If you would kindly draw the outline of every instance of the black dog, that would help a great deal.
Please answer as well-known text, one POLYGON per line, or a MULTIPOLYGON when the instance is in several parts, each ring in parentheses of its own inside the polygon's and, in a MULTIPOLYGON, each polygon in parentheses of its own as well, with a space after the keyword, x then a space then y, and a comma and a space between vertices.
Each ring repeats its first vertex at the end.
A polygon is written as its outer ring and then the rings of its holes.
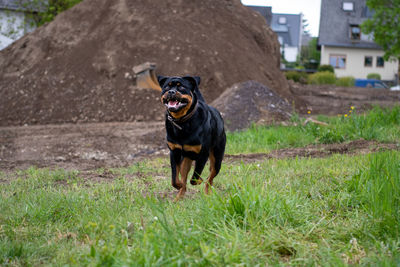
POLYGON ((200 176, 208 159, 210 159, 210 174, 206 181, 205 192, 209 194, 209 188, 213 183, 214 177, 219 173, 225 149, 226 139, 223 120, 220 114, 215 108, 208 106, 199 90, 200 77, 184 76, 186 77, 172 77, 158 76, 158 81, 162 90, 161 102, 166 106, 166 120, 167 144, 170 150, 170 159, 172 174, 172 186, 179 190, 177 199, 182 198, 186 191, 187 177, 192 165, 192 161, 195 161, 195 167, 193 175, 190 181, 191 185, 196 185, 201 184, 202 180, 200 176), (178 179, 180 174, 182 180, 178 179))

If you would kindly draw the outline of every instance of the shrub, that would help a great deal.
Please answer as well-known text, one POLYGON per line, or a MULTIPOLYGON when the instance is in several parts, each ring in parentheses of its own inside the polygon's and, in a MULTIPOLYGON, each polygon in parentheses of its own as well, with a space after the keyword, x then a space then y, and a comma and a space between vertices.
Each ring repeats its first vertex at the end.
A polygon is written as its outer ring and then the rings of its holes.
POLYGON ((381 80, 381 75, 377 73, 370 73, 367 75, 367 79, 374 79, 381 80))
POLYGON ((318 72, 313 74, 309 76, 308 83, 311 84, 319 84, 317 85, 326 84, 335 84, 336 80, 335 74, 328 71, 324 71, 326 72, 318 72))
POLYGON ((355 78, 351 76, 345 76, 347 77, 343 77, 339 78, 336 82, 336 85, 341 86, 343 86, 350 87, 355 85, 355 78))
POLYGON ((317 72, 329 72, 334 73, 334 69, 333 66, 329 65, 320 65, 317 70, 319 71, 317 72))
POLYGON ((285 72, 286 79, 288 80, 292 80, 296 82, 303 83, 303 84, 307 83, 307 80, 308 76, 305 72, 291 71, 287 71, 289 72, 285 72))

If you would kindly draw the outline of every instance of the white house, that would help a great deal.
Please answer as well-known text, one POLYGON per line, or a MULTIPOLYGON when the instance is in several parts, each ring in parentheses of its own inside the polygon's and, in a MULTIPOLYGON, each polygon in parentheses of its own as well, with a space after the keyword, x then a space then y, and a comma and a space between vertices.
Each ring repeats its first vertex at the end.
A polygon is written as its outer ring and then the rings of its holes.
POLYGON ((278 35, 278 40, 281 46, 281 53, 286 61, 291 62, 296 62, 297 58, 300 53, 302 44, 303 26, 303 14, 292 14, 272 13, 271 29, 278 35))
POLYGON ((325 65, 329 64, 333 66, 338 77, 349 76, 362 79, 366 78, 369 73, 377 73, 381 75, 382 80, 392 81, 397 79, 399 67, 397 59, 387 61, 383 60, 384 50, 374 42, 372 36, 363 34, 361 30, 361 23, 373 15, 366 5, 366 0, 322 0, 321 5, 321 12, 319 36, 319 44, 321 47, 321 59, 320 64, 325 65))

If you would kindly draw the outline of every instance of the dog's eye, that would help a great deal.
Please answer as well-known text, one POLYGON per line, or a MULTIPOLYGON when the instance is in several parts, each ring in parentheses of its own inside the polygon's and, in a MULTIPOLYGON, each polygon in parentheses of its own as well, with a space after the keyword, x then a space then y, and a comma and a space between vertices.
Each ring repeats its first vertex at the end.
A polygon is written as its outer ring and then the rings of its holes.
POLYGON ((181 83, 178 82, 177 85, 179 88, 181 85, 181 83))
POLYGON ((169 82, 168 85, 171 86, 172 84, 173 83, 169 82))

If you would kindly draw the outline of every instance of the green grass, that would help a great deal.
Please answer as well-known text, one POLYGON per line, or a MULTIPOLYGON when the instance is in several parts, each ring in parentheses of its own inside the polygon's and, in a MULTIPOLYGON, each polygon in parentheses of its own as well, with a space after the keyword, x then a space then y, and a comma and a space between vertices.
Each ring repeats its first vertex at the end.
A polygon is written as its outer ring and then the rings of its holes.
POLYGON ((175 203, 170 192, 176 192, 170 185, 167 159, 159 159, 140 163, 128 168, 100 170, 98 174, 110 172, 115 179, 104 182, 90 182, 80 172, 31 168, 17 173, 17 177, 0 186, 0 265, 11 266, 39 265, 72 266, 209 266, 242 265, 246 266, 285 265, 302 266, 306 265, 341 266, 356 264, 375 266, 397 266, 400 262, 400 152, 380 152, 373 154, 353 156, 339 155, 321 159, 316 158, 269 160, 247 164, 237 162, 225 163, 220 174, 215 181, 215 192, 208 197, 202 193, 203 186, 195 187, 191 186, 185 199, 175 203))
POLYGON ((232 154, 245 153, 268 152, 274 149, 293 147, 301 147, 312 144, 324 144, 345 142, 359 139, 372 140, 376 140, 382 142, 400 142, 400 105, 390 109, 384 109, 376 107, 366 114, 356 114, 349 108, 349 113, 345 116, 345 114, 335 117, 318 116, 318 120, 328 123, 327 126, 311 123, 303 125, 303 120, 296 118, 292 119, 296 126, 254 126, 245 131, 235 132, 228 133, 227 138, 228 142, 227 153, 232 154))
MULTIPOLYGON (((168 158, 140 162, 127 168, 99 169, 91 173, 74 171, 31 168, 13 173, 0 173, 0 265, 9 266, 198 266, 259 266, 271 265, 276 266, 343 266, 360 264, 370 266, 400 266, 400 151, 385 151, 364 155, 336 155, 326 158, 300 158, 281 160, 273 159, 250 163, 226 161, 215 181, 214 193, 209 196, 203 195, 204 186, 190 187, 184 201, 172 202, 176 192, 170 184, 170 174, 168 158)), ((227 153, 267 152, 272 149, 304 146, 310 144, 344 142, 362 138, 384 142, 399 142, 400 106, 392 109, 374 108, 369 114, 334 117, 317 117, 321 121, 328 122, 328 127, 310 123, 302 127, 302 119, 293 119, 298 126, 253 127, 247 131, 228 133, 227 153)))

